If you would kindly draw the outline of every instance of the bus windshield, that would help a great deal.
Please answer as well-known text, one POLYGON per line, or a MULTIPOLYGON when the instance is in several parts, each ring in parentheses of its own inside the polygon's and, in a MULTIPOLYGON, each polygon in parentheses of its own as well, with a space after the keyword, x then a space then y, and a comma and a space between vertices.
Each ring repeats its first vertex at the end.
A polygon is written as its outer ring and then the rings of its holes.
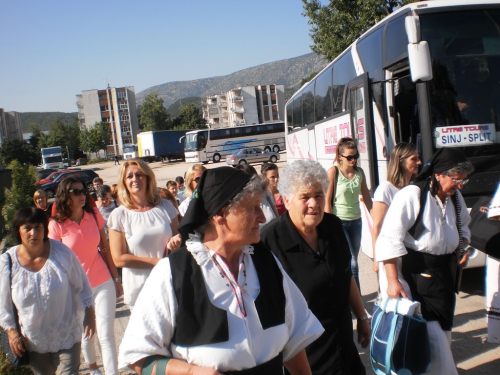
POLYGON ((189 133, 186 134, 186 138, 185 151, 197 151, 201 150, 206 147, 206 143, 208 132, 209 131, 199 131, 201 132, 189 133))
POLYGON ((460 147, 469 157, 494 155, 500 153, 500 116, 500 8, 446 12, 420 15, 422 38, 429 43, 433 68, 433 79, 429 85, 432 122, 437 147, 460 147))
POLYGON ((61 156, 53 156, 51 157, 45 157, 43 158, 44 164, 58 163, 63 161, 61 156))
POLYGON ((136 151, 135 146, 126 146, 128 147, 123 147, 123 153, 135 152, 136 151))

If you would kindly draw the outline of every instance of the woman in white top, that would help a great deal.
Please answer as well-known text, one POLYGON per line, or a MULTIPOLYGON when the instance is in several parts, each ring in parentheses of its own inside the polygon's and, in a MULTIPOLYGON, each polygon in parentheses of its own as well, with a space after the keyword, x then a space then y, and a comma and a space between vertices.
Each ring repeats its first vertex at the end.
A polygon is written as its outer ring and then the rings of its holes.
POLYGON ((420 302, 423 316, 427 323, 431 353, 431 365, 429 374, 438 375, 458 375, 451 351, 451 333, 456 297, 456 281, 455 270, 466 263, 468 254, 460 251, 466 248, 470 240, 470 216, 464 200, 459 191, 468 181, 467 176, 475 169, 460 150, 451 148, 441 148, 433 156, 429 162, 425 164, 414 185, 407 186, 396 194, 389 208, 376 244, 377 260, 384 263, 386 278, 379 277, 381 294, 393 298, 403 297, 420 302))
POLYGON ((117 267, 123 267, 122 273, 124 294, 124 302, 132 308, 142 288, 152 269, 161 259, 167 255, 167 249, 172 251, 180 246, 180 238, 177 234, 178 221, 177 217, 178 211, 169 201, 160 199, 154 173, 146 163, 139 159, 133 159, 127 161, 120 166, 118 183, 118 194, 121 205, 111 213, 108 220, 109 238, 112 256, 117 267))
POLYGON ((156 365, 156 374, 198 374, 215 375, 223 373, 233 374, 242 371, 246 374, 283 374, 283 364, 293 374, 311 374, 304 348, 320 336, 324 329, 308 308, 304 297, 273 255, 259 240, 260 236, 259 224, 265 220, 260 207, 262 191, 259 178, 230 167, 219 167, 204 172, 192 201, 179 229, 188 248, 182 248, 157 264, 140 295, 120 347, 120 366, 130 366, 138 373, 147 374, 156 365))
POLYGON ((387 211, 394 197, 398 191, 409 184, 411 179, 418 173, 418 169, 421 164, 416 145, 404 142, 400 142, 394 147, 391 154, 387 174, 387 181, 382 182, 377 188, 374 194, 373 202, 373 206, 371 214, 373 220, 372 239, 372 244, 374 251, 374 259, 373 268, 375 272, 379 272, 379 266, 376 260, 375 249, 375 244, 381 229, 387 211))
POLYGON ((48 219, 44 212, 36 208, 23 208, 16 212, 13 222, 13 234, 19 245, 13 247, 0 257, 0 324, 7 332, 12 352, 19 357, 28 351, 32 370, 37 374, 48 375, 77 373, 80 363, 81 341, 83 332, 88 337, 92 337, 95 332, 95 316, 91 288, 86 275, 79 261, 72 251, 61 242, 48 239, 48 219), (17 323, 13 311, 12 302, 16 306, 19 319, 17 323), (12 282, 9 277, 9 256, 12 264, 12 282))
POLYGON ((187 170, 185 178, 185 189, 183 193, 185 199, 180 203, 179 207, 179 211, 182 216, 184 216, 189 206, 190 201, 191 201, 194 190, 195 190, 203 172, 206 168, 201 164, 194 164, 187 170))

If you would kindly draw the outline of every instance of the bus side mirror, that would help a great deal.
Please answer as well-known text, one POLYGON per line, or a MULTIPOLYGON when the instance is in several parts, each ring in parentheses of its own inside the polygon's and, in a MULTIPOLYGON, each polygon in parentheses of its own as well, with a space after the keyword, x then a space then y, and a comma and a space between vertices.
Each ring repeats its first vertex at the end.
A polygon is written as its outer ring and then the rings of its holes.
POLYGON ((413 15, 405 16, 405 28, 407 35, 409 44, 408 45, 408 55, 411 73, 412 82, 423 81, 429 81, 433 78, 432 71, 432 65, 428 43, 425 41, 421 41, 420 32, 420 24, 418 16, 413 15))
POLYGON ((422 81, 429 81, 433 78, 431 58, 428 43, 425 41, 421 41, 415 44, 411 43, 408 44, 408 55, 411 73, 411 77, 413 82, 422 81))

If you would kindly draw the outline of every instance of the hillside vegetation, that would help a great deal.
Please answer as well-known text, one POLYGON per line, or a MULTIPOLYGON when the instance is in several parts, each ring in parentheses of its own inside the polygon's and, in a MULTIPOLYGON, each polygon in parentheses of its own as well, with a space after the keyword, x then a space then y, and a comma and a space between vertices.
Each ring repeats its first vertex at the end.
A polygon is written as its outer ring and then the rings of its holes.
POLYGON ((40 131, 48 131, 54 122, 58 120, 66 124, 72 124, 78 116, 76 112, 69 113, 59 112, 23 112, 20 113, 23 132, 26 133, 30 132, 29 127, 30 124, 35 123, 39 125, 40 131))

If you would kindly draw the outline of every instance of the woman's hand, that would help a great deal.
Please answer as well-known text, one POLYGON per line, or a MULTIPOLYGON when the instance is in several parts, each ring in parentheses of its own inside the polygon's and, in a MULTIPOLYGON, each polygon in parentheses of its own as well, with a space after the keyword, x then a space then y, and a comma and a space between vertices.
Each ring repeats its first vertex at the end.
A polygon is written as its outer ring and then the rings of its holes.
POLYGON ((376 261, 374 261, 372 267, 374 272, 378 274, 379 270, 379 263, 376 261))
POLYGON ((170 238, 170 239, 167 243, 166 248, 171 252, 173 252, 179 249, 182 241, 180 234, 178 234, 174 236, 170 238))
POLYGON ((11 329, 7 331, 7 332, 9 340, 9 344, 12 352, 16 357, 22 357, 23 353, 26 351, 27 345, 27 341, 25 337, 24 337, 20 334, 19 333, 17 329, 11 329))
POLYGON ((400 282, 396 279, 397 280, 388 280, 388 284, 387 293, 390 298, 399 298, 399 296, 409 299, 400 282))
POLYGON ((89 339, 92 338, 96 331, 95 311, 93 306, 86 308, 85 312, 84 321, 84 334, 85 338, 89 339))
POLYGON ((119 280, 116 280, 115 278, 114 282, 116 291, 116 298, 118 298, 122 296, 123 294, 123 287, 119 280))
POLYGON ((366 320, 357 320, 358 344, 359 343, 362 347, 363 348, 367 348, 368 345, 370 341, 371 335, 371 328, 368 320, 364 319, 366 320))

